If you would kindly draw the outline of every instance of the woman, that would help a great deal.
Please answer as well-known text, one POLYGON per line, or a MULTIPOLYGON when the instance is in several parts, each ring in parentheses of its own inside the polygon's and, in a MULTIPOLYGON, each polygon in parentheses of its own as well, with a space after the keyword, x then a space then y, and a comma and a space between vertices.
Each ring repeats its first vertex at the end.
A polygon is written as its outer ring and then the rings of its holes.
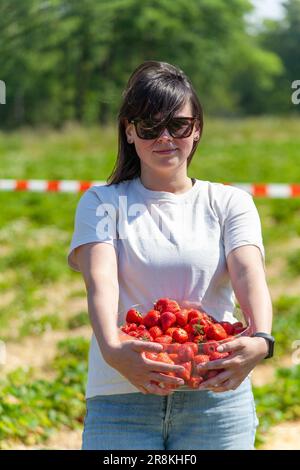
POLYGON ((68 259, 70 267, 82 273, 86 285, 89 315, 93 329, 89 359, 89 369, 86 395, 87 405, 83 437, 83 449, 157 449, 163 450, 186 449, 253 449, 257 420, 249 375, 253 368, 268 354, 268 341, 261 337, 244 337, 228 343, 225 348, 231 353, 228 358, 214 361, 213 368, 223 369, 217 376, 206 381, 195 391, 164 389, 152 382, 168 383, 177 387, 181 379, 166 374, 179 370, 181 366, 154 362, 142 355, 142 351, 161 351, 159 343, 136 341, 120 342, 118 327, 124 323, 127 310, 134 304, 141 304, 144 311, 152 307, 155 299, 167 297, 181 301, 201 302, 204 309, 218 320, 233 320, 234 301, 233 290, 254 332, 271 333, 272 309, 264 271, 264 251, 259 217, 251 196, 236 188, 188 177, 187 170, 199 142, 203 128, 203 115, 201 105, 190 81, 181 70, 167 63, 149 61, 140 65, 129 78, 119 115, 119 149, 117 162, 107 185, 94 186, 84 193, 77 206, 74 232, 68 259))

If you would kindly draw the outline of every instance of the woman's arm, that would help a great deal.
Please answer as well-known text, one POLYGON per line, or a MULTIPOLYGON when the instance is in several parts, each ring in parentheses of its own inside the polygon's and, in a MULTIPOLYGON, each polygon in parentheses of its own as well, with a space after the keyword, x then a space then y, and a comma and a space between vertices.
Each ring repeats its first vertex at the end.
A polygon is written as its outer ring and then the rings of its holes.
POLYGON ((108 349, 119 343, 117 320, 119 291, 117 269, 117 260, 113 246, 106 244, 91 243, 82 245, 75 250, 75 255, 86 286, 89 316, 100 350, 105 358, 108 349))
MULTIPOLYGON (((238 301, 245 316, 251 325, 253 334, 258 331, 267 333, 271 333, 272 323, 272 305, 270 296, 266 281, 264 267, 260 251, 256 246, 248 245, 237 248, 229 253, 227 260, 228 268, 233 288, 238 301)), ((260 337, 242 337, 224 344, 223 348, 223 352, 230 352, 230 356, 226 358, 214 361, 199 368, 220 369, 219 375, 204 382, 199 388, 208 388, 218 392, 224 391, 237 388, 257 364, 266 356, 268 349, 265 339, 260 337)))
POLYGON ((266 332, 270 334, 272 326, 272 305, 269 291, 267 286, 264 268, 261 254, 259 248, 251 245, 247 245, 238 248, 230 252, 227 258, 227 264, 232 285, 237 299, 247 319, 251 325, 254 333, 258 331, 266 332))
POLYGON ((110 244, 100 243, 90 243, 78 247, 75 252, 76 258, 86 286, 88 303, 88 310, 91 323, 98 344, 104 359, 110 366, 114 368, 143 393, 152 393, 160 395, 168 395, 171 391, 173 386, 181 384, 183 380, 164 374, 183 370, 181 366, 150 361, 141 353, 145 351, 158 352, 162 350, 162 346, 157 343, 146 342, 134 340, 130 341, 121 341, 119 336, 118 319, 118 304, 119 296, 117 259, 114 247, 110 244), (163 389, 151 382, 163 382, 172 388, 170 389, 163 389))

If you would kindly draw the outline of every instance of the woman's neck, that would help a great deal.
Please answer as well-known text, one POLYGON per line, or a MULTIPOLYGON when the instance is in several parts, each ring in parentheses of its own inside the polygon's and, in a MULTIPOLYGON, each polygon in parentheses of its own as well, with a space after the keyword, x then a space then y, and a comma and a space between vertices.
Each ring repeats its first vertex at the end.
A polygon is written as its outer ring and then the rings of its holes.
POLYGON ((191 189, 194 183, 187 175, 183 178, 179 178, 169 179, 171 178, 166 179, 150 177, 150 176, 141 175, 140 178, 141 182, 145 188, 154 191, 162 191, 177 194, 183 193, 191 189))

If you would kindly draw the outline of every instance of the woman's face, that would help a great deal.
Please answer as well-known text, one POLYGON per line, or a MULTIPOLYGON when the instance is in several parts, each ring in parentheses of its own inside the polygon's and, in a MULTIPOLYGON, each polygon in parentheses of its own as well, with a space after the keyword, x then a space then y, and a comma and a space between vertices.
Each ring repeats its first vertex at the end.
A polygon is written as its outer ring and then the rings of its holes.
MULTIPOLYGON (((127 122, 126 129, 126 134, 128 142, 134 145, 137 153, 141 161, 141 170, 148 168, 155 171, 162 172, 169 170, 174 170, 186 163, 189 156, 192 150, 193 146, 195 140, 199 140, 200 136, 200 132, 199 125, 195 124, 192 132, 190 136, 186 138, 174 138, 170 135, 168 130, 164 129, 161 135, 155 139, 147 140, 139 138, 136 132, 134 124, 127 122)), ((193 117, 192 109, 189 101, 182 108, 175 113, 174 117, 193 117)), ((159 120, 159 114, 154 118, 159 120)))

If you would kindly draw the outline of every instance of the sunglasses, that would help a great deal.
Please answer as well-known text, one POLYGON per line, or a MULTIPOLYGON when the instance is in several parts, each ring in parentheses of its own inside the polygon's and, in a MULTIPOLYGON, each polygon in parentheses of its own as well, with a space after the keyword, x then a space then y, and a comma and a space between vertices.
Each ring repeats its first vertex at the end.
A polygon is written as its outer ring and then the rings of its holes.
POLYGON ((177 139, 186 138, 190 136, 193 130, 197 117, 175 117, 166 122, 164 121, 154 121, 147 119, 133 119, 129 122, 134 124, 136 132, 139 138, 147 140, 154 139, 158 138, 161 135, 165 128, 167 128, 169 133, 172 137, 177 139))

